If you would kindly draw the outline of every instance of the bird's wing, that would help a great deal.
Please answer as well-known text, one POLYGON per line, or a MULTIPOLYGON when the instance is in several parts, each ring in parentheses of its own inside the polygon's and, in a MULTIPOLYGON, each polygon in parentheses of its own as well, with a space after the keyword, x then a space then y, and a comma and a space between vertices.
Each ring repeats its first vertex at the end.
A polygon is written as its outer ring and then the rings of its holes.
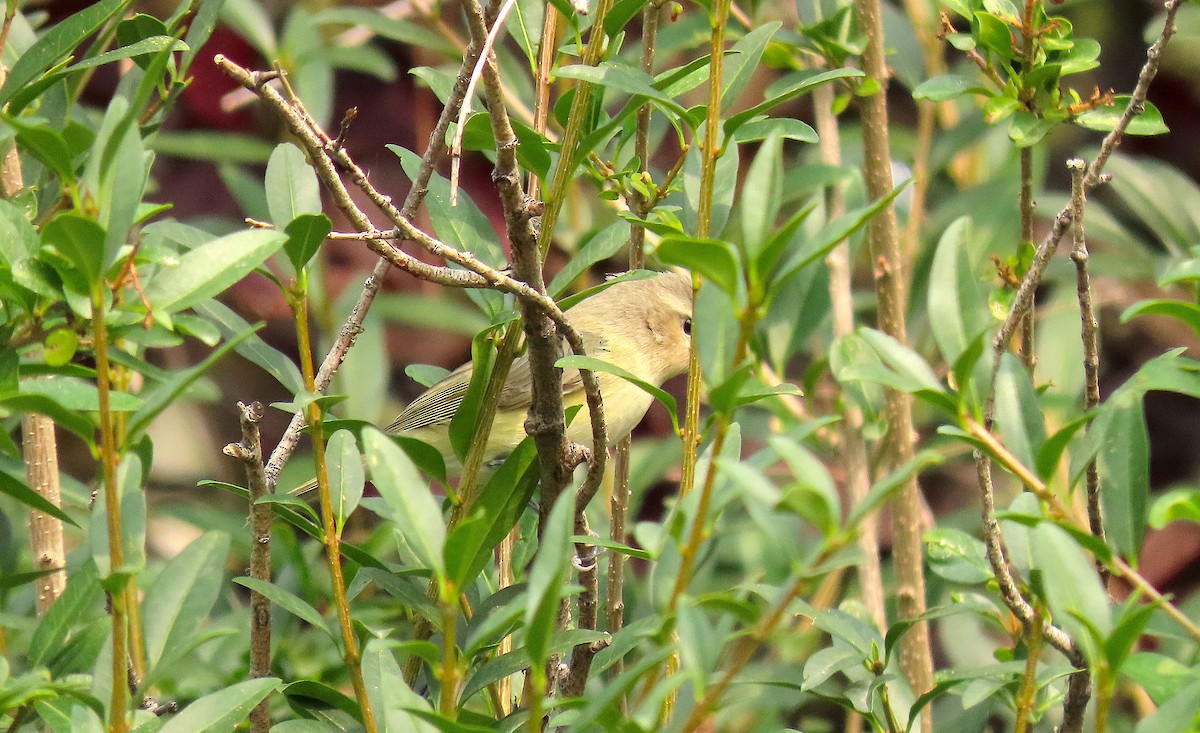
POLYGON ((384 429, 389 433, 399 433, 428 427, 449 422, 462 404, 472 377, 472 363, 468 362, 454 370, 419 396, 405 408, 393 422, 384 429))
MULTIPOLYGON (((522 356, 513 362, 499 401, 498 410, 511 410, 527 408, 531 402, 532 390, 532 376, 527 356, 522 356)), ((562 375, 562 391, 565 396, 582 389, 582 377, 577 369, 564 369, 562 375)), ((587 355, 604 358, 606 351, 603 339, 588 333, 582 333, 581 337, 587 355)), ((571 354, 570 348, 564 340, 563 345, 564 353, 571 354)))

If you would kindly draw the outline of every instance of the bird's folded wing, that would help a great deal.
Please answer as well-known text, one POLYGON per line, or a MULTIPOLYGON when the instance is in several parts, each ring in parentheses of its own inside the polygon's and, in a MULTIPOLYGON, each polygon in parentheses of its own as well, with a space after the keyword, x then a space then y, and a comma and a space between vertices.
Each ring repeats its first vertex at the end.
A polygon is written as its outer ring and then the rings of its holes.
MULTIPOLYGON (((501 394, 498 406, 499 410, 527 409, 532 399, 532 376, 527 356, 522 356, 513 363, 501 394)), ((577 369, 569 368, 562 371, 562 391, 565 397, 582 389, 582 377, 577 369)), ((605 351, 603 340, 585 332, 581 335, 587 355, 604 359, 605 351)), ((564 339, 563 344, 564 353, 571 354, 570 348, 564 339)))

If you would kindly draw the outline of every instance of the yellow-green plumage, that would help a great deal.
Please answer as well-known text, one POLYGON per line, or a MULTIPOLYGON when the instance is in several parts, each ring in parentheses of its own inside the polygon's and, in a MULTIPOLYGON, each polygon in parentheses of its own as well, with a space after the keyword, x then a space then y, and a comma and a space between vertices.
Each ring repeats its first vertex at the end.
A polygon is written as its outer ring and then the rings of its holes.
MULTIPOLYGON (((692 304, 692 279, 679 272, 666 272, 650 278, 619 282, 566 310, 566 316, 582 338, 588 356, 595 357, 626 370, 644 381, 657 386, 688 369, 692 304)), ((458 470, 459 464, 450 444, 448 426, 463 400, 473 372, 469 363, 459 367, 412 401, 384 431, 417 438, 437 448, 443 455, 450 470, 458 470)), ((531 400, 532 379, 527 358, 523 356, 514 360, 502 391, 486 452, 487 460, 499 459, 513 450, 525 436, 524 423, 531 400)), ((598 373, 610 443, 625 437, 641 420, 654 398, 639 387, 619 377, 605 373, 598 373)), ((562 376, 564 406, 584 405, 581 411, 567 428, 567 438, 589 447, 593 440, 580 375, 575 369, 565 369, 562 376)), ((310 489, 312 482, 299 490, 310 489)))

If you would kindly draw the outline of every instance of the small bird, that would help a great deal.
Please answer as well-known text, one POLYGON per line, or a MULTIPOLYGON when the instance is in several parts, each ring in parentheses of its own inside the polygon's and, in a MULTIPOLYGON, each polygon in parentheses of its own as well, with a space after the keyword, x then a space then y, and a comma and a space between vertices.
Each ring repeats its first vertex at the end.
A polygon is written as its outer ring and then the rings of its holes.
MULTIPOLYGON (((619 282, 569 308, 564 314, 580 335, 587 355, 606 361, 655 386, 688 370, 693 300, 691 277, 671 270, 649 278, 619 282)), ((440 450, 451 472, 462 469, 449 438, 449 424, 462 403, 472 376, 471 362, 457 368, 410 403, 384 431, 390 434, 414 437, 440 450)), ((525 437, 524 423, 532 397, 532 378, 527 357, 522 356, 513 361, 502 391, 487 446, 485 464, 503 460, 525 437)), ((646 391, 619 376, 598 372, 597 377, 602 395, 609 439, 613 443, 627 436, 643 417, 654 399, 646 391)), ((581 377, 577 369, 563 369, 562 380, 564 408, 580 405, 584 407, 566 429, 567 440, 590 447, 592 434, 581 377)), ((316 486, 315 479, 292 492, 305 493, 316 486)))

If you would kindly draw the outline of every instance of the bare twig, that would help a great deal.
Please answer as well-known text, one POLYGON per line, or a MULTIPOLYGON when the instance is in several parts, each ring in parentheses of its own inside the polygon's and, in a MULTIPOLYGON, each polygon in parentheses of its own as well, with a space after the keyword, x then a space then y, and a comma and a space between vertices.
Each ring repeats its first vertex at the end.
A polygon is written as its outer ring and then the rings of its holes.
MULTIPOLYGON (((486 65, 494 66, 492 59, 492 50, 505 19, 514 4, 514 0, 504 0, 495 20, 483 41, 482 50, 472 70, 463 102, 460 106, 456 127, 451 146, 451 173, 450 184, 451 196, 450 201, 452 206, 457 205, 458 185, 462 152, 462 139, 467 121, 470 115, 477 82, 482 76, 486 65)), ((502 93, 497 101, 503 106, 502 93)))
MULTIPOLYGON (((1143 110, 1150 85, 1157 73, 1162 51, 1175 31, 1175 17, 1183 0, 1168 0, 1163 4, 1166 11, 1163 29, 1148 50, 1146 61, 1141 70, 1129 103, 1114 129, 1106 135, 1082 182, 1085 197, 1102 179, 1104 166, 1122 140, 1130 122, 1143 110)), ((998 352, 1005 348, 1028 309, 1035 290, 1040 283, 1046 269, 1071 221, 1071 205, 1069 202, 1055 217, 1051 230, 1039 245, 1029 271, 1023 279, 1014 300, 1012 308, 993 341, 998 352)), ((992 369, 998 370, 999 359, 992 369)))
MULTIPOLYGON (((1084 227, 1085 195, 1083 188, 1083 179, 1086 173, 1086 164, 1080 159, 1073 159, 1066 163, 1072 178, 1073 249, 1071 257, 1076 267, 1077 296, 1080 308, 1081 328, 1081 340, 1084 348, 1085 408, 1090 411, 1100 404, 1098 325, 1093 304, 1088 264, 1089 254, 1084 227)), ((1089 527, 1093 535, 1104 541, 1105 534, 1100 495, 1100 483, 1096 459, 1089 461, 1086 471, 1086 497, 1089 527)), ((1108 571, 1102 563, 1097 562, 1103 584, 1107 585, 1108 571)))
MULTIPOLYGON (((1175 30, 1175 17, 1183 0, 1168 0, 1164 5, 1166 13, 1162 30, 1149 49, 1129 103, 1114 129, 1106 135, 1097 154, 1077 186, 1079 192, 1056 216, 1050 231, 1037 248, 1032 264, 1019 286, 1012 308, 993 341, 994 360, 984 410, 984 431, 990 430, 995 408, 995 386, 1002 354, 1017 329, 1030 311, 1033 296, 1073 217, 1075 202, 1082 199, 1102 180, 1104 165, 1121 141, 1130 122, 1143 110, 1150 84, 1156 75, 1162 52, 1175 30)), ((990 460, 980 452, 976 452, 976 465, 981 491, 985 543, 989 560, 1007 606, 1023 624, 1041 623, 1030 604, 1021 596, 1006 562, 1003 542, 994 513, 994 492, 990 460)), ((1064 705, 1063 731, 1082 730, 1083 713, 1090 695, 1090 677, 1086 672, 1086 662, 1068 635, 1047 623, 1043 630, 1047 641, 1060 650, 1080 671, 1071 676, 1064 705)), ((1185 627, 1200 634, 1200 630, 1170 604, 1164 601, 1163 609, 1185 627)), ((1132 578, 1137 579, 1160 599, 1160 594, 1130 568, 1132 578)), ((1040 485, 1036 476, 1021 478, 1028 485, 1040 485)), ((1119 557, 1114 557, 1114 564, 1125 565, 1119 557)), ((1058 500, 1051 495, 1052 507, 1058 500)), ((1126 567, 1116 569, 1123 574, 1126 567)))
MULTIPOLYGON (((315 385, 319 392, 324 392, 362 329, 362 324, 392 264, 387 258, 381 258, 375 266, 332 347, 324 359, 316 376, 315 385)), ((400 211, 409 218, 415 215, 427 191, 428 182, 445 148, 445 133, 465 92, 465 83, 460 72, 460 81, 455 84, 440 117, 431 134, 421 165, 400 211)), ((267 478, 273 486, 283 466, 297 446, 305 422, 303 412, 297 412, 272 453, 266 469, 267 478)), ((260 85, 266 85, 266 80, 252 80, 248 72, 240 67, 222 62, 220 56, 216 62, 249 90, 261 95, 260 85), (247 81, 257 82, 248 85, 247 81)), ((375 229, 347 195, 338 200, 344 211, 349 206, 351 221, 364 230, 375 229)), ((427 269, 419 260, 410 257, 404 264, 413 266, 410 272, 440 276, 442 268, 427 269)), ((469 69, 476 58, 469 51, 464 58, 463 67, 469 69)), ((338 145, 332 150, 344 153, 342 146, 338 145)))
MULTIPOLYGON (((228 444, 223 452, 244 462, 250 496, 249 515, 251 534, 250 577, 266 582, 271 581, 271 506, 258 501, 271 493, 265 474, 259 425, 263 416, 263 405, 257 401, 249 404, 238 402, 242 437, 241 442, 228 444)), ((270 677, 271 665, 271 604, 269 598, 252 589, 250 599, 250 678, 270 677)), ((250 713, 251 730, 255 733, 266 733, 271 727, 269 701, 263 700, 250 713)))
MULTIPOLYGON (((862 61, 865 72, 879 83, 881 90, 862 100, 865 179, 869 198, 876 201, 889 194, 893 187, 886 93, 888 83, 880 0, 856 0, 857 18, 868 39, 862 61)), ((925 586, 922 562, 920 492, 916 477, 912 475, 892 501, 893 549, 897 580, 898 615, 901 620, 919 617, 926 609, 925 586)), ((907 342, 904 309, 906 283, 899 245, 899 235, 894 206, 890 205, 872 219, 869 238, 874 262, 878 325, 881 330, 902 343, 907 342)), ((911 395, 888 388, 885 398, 885 414, 889 428, 890 465, 898 467, 910 461, 915 453, 911 395)), ((905 637, 900 647, 901 666, 915 694, 921 695, 933 688, 933 666, 927 622, 919 622, 905 637)), ((922 708, 923 730, 933 730, 932 707, 922 708)))

